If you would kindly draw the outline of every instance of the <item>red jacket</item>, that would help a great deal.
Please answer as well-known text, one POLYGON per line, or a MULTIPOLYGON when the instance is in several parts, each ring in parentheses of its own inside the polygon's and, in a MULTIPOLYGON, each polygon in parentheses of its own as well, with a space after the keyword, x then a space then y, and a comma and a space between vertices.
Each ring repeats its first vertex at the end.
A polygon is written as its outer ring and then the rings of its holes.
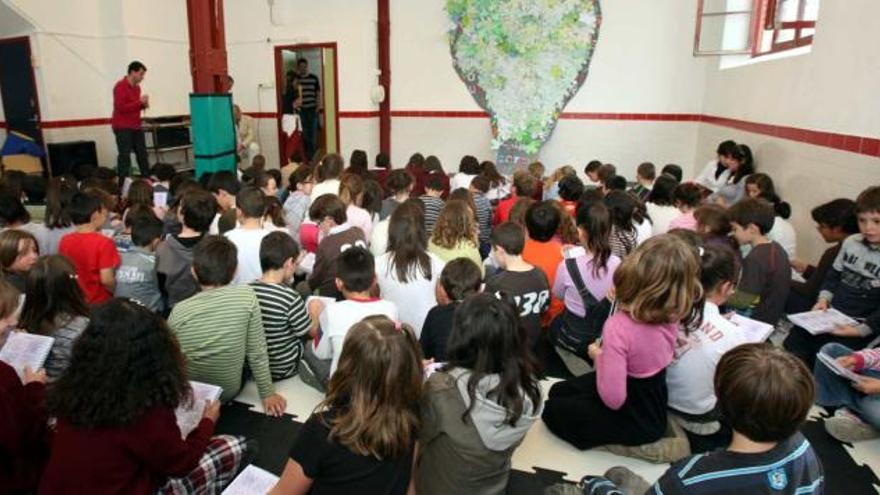
POLYGON ((171 477, 182 477, 196 467, 205 452, 215 425, 210 419, 204 418, 186 440, 182 440, 173 409, 156 406, 129 426, 92 429, 76 428, 63 419, 59 418, 49 461, 40 484, 39 494, 110 494, 151 495, 171 477))
POLYGON ((141 89, 139 85, 131 85, 125 76, 114 86, 113 93, 113 112, 111 120, 111 125, 112 129, 141 129, 141 123, 140 113, 143 107, 141 100, 141 89))
POLYGON ((47 416, 44 408, 45 400, 45 385, 38 383, 22 384, 14 369, 5 363, 0 362, 0 495, 16 491, 29 491, 35 489, 48 455, 48 437, 47 416))

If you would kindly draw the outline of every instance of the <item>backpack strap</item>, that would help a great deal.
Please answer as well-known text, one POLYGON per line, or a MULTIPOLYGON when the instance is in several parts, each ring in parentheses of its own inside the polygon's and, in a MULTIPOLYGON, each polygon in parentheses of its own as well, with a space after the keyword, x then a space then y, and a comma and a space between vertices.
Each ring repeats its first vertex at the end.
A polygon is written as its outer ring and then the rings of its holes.
POLYGON ((567 258, 565 263, 568 273, 583 301, 585 311, 597 304, 598 301, 587 288, 577 265, 576 259, 572 258, 567 258))

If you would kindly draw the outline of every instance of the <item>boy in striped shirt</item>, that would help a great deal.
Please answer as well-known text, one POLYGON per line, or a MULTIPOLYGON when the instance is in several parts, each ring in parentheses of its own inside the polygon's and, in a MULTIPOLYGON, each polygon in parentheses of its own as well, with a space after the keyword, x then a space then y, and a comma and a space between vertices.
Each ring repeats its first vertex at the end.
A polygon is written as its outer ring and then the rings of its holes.
POLYGON ((419 197, 424 206, 425 229, 429 238, 433 232, 436 222, 445 203, 441 196, 443 192, 443 184, 440 174, 430 174, 425 184, 425 194, 419 197))
POLYGON ((234 398, 242 388, 245 359, 256 383, 264 410, 268 415, 281 416, 286 408, 286 400, 275 391, 271 378, 266 342, 259 303, 253 289, 248 286, 229 286, 237 269, 237 249, 232 242, 222 236, 207 236, 195 246, 193 254, 193 272, 202 291, 176 305, 169 316, 168 325, 177 338, 182 352, 186 359, 187 372, 190 379, 219 386, 223 389, 220 401, 225 402, 234 398))
POLYGON ((317 326, 317 316, 311 319, 300 294, 289 286, 294 276, 299 260, 300 250, 294 240, 284 232, 272 232, 263 238, 260 245, 259 259, 263 273, 262 278, 250 284, 256 294, 260 306, 268 353, 270 372, 274 381, 290 378, 297 373, 303 350, 303 339, 310 333, 314 333, 317 326))

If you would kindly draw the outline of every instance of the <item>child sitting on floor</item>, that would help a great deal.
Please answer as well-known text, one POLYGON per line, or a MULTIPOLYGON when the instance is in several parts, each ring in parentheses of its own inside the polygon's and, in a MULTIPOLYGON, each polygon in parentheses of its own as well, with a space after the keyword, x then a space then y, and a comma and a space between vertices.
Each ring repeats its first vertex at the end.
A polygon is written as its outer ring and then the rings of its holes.
POLYGON ((655 442, 664 435, 667 425, 667 394, 665 369, 672 360, 679 325, 691 315, 694 303, 700 298, 699 261, 696 249, 674 236, 666 235, 649 239, 626 258, 614 274, 618 311, 606 321, 601 341, 589 345, 588 355, 596 363, 596 372, 553 384, 542 417, 549 430, 581 450, 611 444, 634 446, 655 442))
POLYGON ((419 409, 423 385, 421 355, 411 329, 383 316, 373 315, 356 322, 349 331, 339 361, 339 366, 329 383, 326 397, 300 429, 281 478, 268 494, 273 495, 287 495, 293 493, 382 493, 404 495, 411 486, 416 442, 420 424, 419 409))
POLYGON ((95 310, 91 322, 75 346, 70 368, 54 386, 46 407, 58 420, 50 458, 40 484, 40 493, 75 493, 87 487, 89 492, 142 494, 165 493, 218 493, 234 478, 246 454, 247 445, 243 438, 227 436, 212 437, 221 410, 217 401, 208 401, 198 426, 183 439, 175 417, 175 408, 190 401, 191 391, 180 348, 163 320, 142 306, 124 299, 114 299, 95 310))
POLYGON ((97 304, 111 299, 115 288, 115 271, 121 261, 115 245, 111 239, 103 235, 99 230, 106 221, 108 212, 98 195, 86 193, 76 193, 71 200, 70 209, 71 218, 77 229, 63 237, 59 245, 59 254, 66 256, 74 263, 77 271, 77 279, 88 304, 97 304))
POLYGON ((441 273, 436 296, 438 304, 429 311, 426 318, 419 338, 424 357, 439 362, 445 362, 447 358, 447 344, 452 328, 454 315, 463 300, 468 296, 479 292, 482 285, 482 279, 479 267, 467 258, 458 258, 446 264, 441 273))
POLYGON ((508 483, 512 455, 523 440, 531 425, 539 419, 542 408, 541 390, 536 373, 536 363, 526 345, 527 337, 523 327, 519 324, 516 308, 492 295, 485 293, 468 296, 456 313, 448 347, 448 360, 445 366, 427 379, 423 399, 422 422, 419 438, 419 455, 416 485, 419 494, 484 493, 504 493, 508 483))

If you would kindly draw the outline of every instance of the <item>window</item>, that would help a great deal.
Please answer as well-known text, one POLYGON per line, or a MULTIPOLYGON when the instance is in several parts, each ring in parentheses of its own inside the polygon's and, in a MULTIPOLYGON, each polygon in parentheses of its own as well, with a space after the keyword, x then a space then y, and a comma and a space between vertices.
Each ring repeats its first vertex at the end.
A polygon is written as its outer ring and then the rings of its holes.
POLYGON ((698 0, 698 5, 694 46, 694 56, 740 55, 744 58, 753 58, 809 46, 812 42, 818 13, 820 0, 698 0))

